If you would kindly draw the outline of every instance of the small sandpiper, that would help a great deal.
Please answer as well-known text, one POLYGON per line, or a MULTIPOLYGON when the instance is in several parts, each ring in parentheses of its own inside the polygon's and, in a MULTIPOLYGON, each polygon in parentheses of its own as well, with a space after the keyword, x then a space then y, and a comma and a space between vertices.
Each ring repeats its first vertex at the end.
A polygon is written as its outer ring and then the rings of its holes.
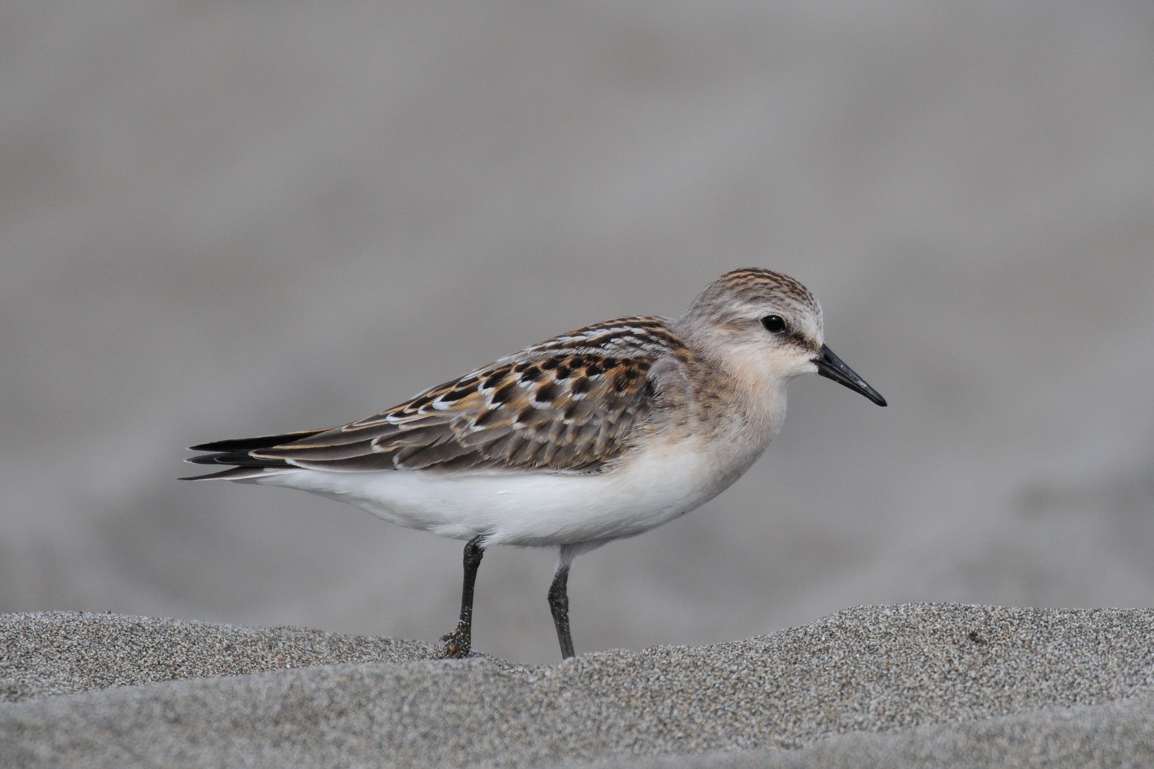
POLYGON ((563 658, 574 655, 568 615, 567 577, 574 557, 617 539, 635 536, 693 510, 725 490, 752 465, 781 427, 786 414, 786 383, 799 375, 818 372, 884 407, 886 400, 825 345, 821 307, 809 290, 794 278, 764 269, 749 268, 730 271, 709 285, 680 319, 639 315, 593 324, 536 344, 422 393, 379 414, 337 427, 201 444, 191 462, 229 468, 189 480, 221 479, 300 489, 352 503, 392 523, 466 541, 461 608, 456 630, 443 637, 445 657, 461 657, 470 654, 473 591, 483 552, 493 544, 558 548, 559 562, 547 595, 563 658))

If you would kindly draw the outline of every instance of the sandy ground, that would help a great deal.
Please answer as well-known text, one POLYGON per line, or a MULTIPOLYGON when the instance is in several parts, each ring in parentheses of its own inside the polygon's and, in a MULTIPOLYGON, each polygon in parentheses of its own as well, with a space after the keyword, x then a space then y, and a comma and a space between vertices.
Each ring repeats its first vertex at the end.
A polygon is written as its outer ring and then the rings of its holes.
POLYGON ((569 766, 725 767, 932 766, 964 759, 967 765, 1062 767, 1147 765, 1154 760, 1154 611, 1017 609, 958 605, 901 605, 851 609, 806 626, 734 643, 593 653, 551 666, 520 666, 482 655, 463 661, 437 661, 426 643, 342 636, 292 628, 252 629, 178 621, 73 613, 13 614, 0 616, 0 746, 0 764, 7 766, 207 766, 546 767, 569 766))

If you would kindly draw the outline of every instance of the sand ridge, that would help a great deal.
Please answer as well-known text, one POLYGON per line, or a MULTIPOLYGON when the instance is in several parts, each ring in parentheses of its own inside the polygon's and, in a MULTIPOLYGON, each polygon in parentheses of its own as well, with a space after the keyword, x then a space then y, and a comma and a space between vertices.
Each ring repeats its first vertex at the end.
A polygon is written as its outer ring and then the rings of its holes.
MULTIPOLYGON (((734 643, 593 653, 551 666, 522 666, 482 656, 462 661, 434 660, 430 645, 281 628, 262 630, 92 614, 7 615, 0 618, 0 686, 14 701, 0 706, 0 761, 4 765, 140 766, 173 763, 195 766, 553 766, 586 762, 636 764, 646 756, 675 756, 653 766, 727 766, 716 761, 774 761, 783 766, 837 765, 828 753, 840 742, 867 745, 896 767, 893 750, 916 766, 917 749, 982 740, 981 728, 1044 736, 1039 724, 1067 724, 1050 733, 1055 747, 1067 738, 1086 746, 1085 722, 1133 723, 1154 689, 1154 611, 1021 609, 955 605, 902 605, 851 609, 798 628, 734 643)), ((1151 733, 1124 729, 1110 744, 1139 746, 1151 733)), ((869 751, 859 745, 848 754, 862 761, 869 751)))

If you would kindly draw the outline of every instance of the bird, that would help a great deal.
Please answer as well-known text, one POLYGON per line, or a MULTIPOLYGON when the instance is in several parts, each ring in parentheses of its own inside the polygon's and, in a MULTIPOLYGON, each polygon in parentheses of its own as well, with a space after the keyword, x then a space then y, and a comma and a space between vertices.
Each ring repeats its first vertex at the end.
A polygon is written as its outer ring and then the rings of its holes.
POLYGON ((497 545, 555 548, 559 559, 546 595, 563 659, 575 656, 569 618, 568 577, 574 558, 615 540, 636 536, 696 509, 726 489, 748 470, 783 427, 789 381, 815 372, 885 407, 887 400, 826 345, 822 308, 811 291, 795 278, 762 267, 730 270, 709 284, 680 318, 640 314, 591 324, 535 344, 416 395, 380 413, 335 427, 204 443, 189 448, 199 453, 186 461, 227 468, 182 480, 222 480, 298 489, 350 503, 392 523, 465 542, 460 610, 455 628, 442 638, 441 656, 457 659, 471 655, 474 587, 484 552, 497 545))

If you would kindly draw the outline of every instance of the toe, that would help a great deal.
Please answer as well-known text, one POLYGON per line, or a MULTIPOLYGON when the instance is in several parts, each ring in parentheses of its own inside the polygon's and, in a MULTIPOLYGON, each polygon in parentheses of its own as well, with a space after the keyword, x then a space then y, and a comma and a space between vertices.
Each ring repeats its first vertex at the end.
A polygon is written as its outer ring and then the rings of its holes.
POLYGON ((454 632, 442 637, 443 646, 442 653, 442 658, 463 658, 468 656, 470 652, 470 646, 469 639, 464 638, 461 634, 454 632))

